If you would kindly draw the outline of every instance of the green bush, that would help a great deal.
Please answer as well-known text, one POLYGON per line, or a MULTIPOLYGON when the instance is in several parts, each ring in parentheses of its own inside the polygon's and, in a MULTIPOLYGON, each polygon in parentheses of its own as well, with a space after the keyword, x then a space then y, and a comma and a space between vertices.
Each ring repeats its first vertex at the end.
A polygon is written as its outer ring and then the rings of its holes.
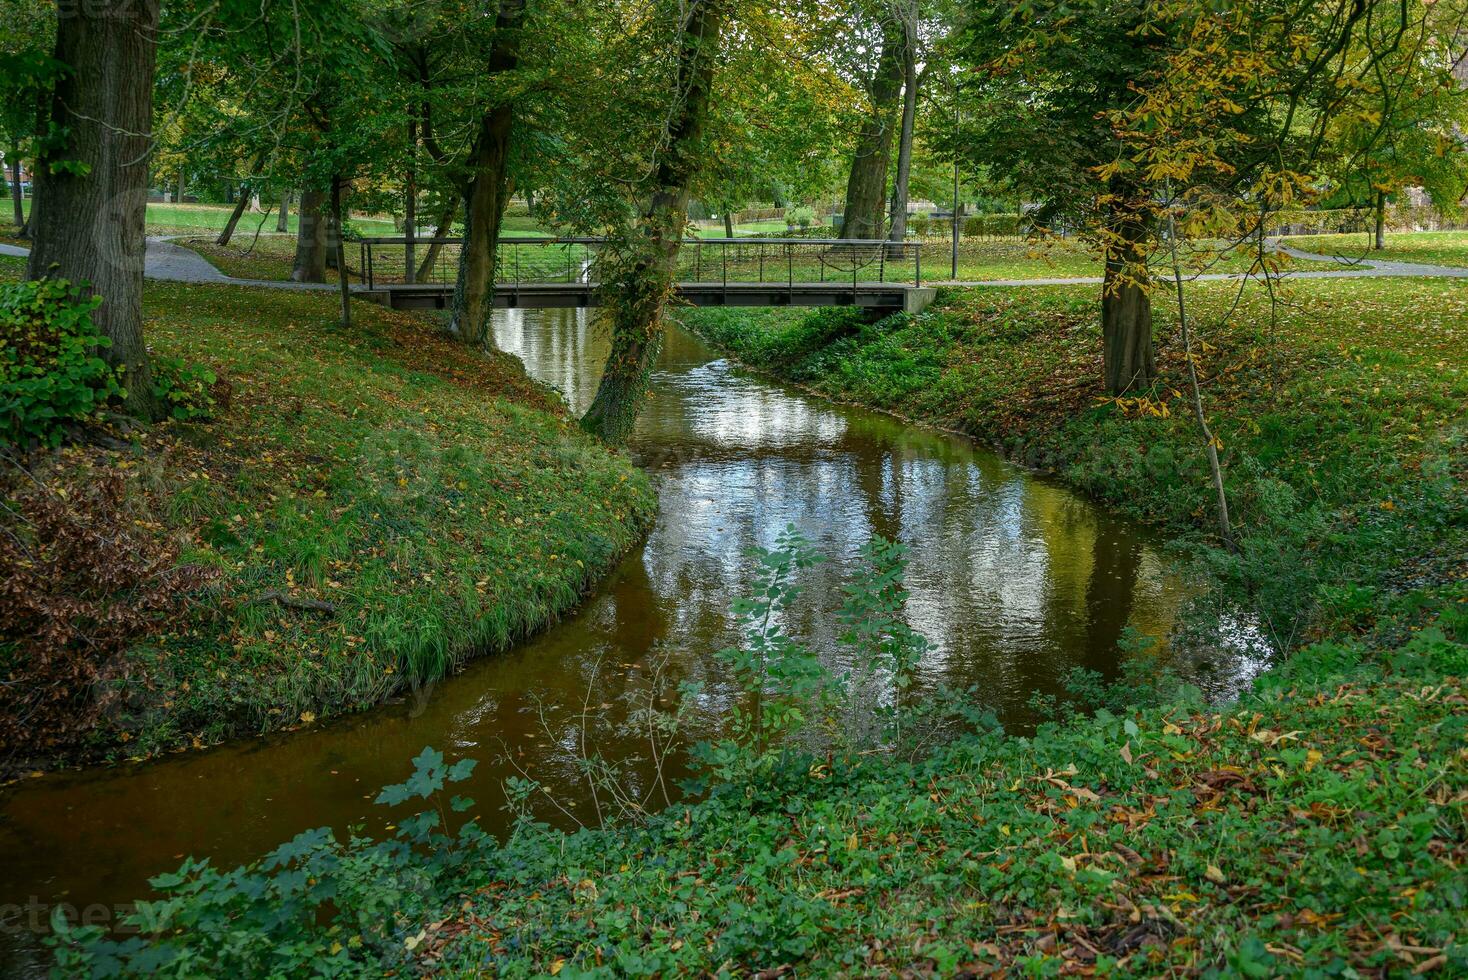
POLYGON ((212 390, 218 379, 213 371, 200 365, 188 364, 178 357, 163 357, 153 360, 153 392, 166 407, 172 418, 183 420, 213 417, 216 405, 212 390))
POLYGON ((97 355, 99 349, 110 346, 110 339, 100 333, 90 315, 101 304, 101 297, 84 297, 79 289, 65 280, 40 280, 0 285, 0 440, 14 445, 59 444, 66 425, 93 417, 108 400, 126 396, 114 368, 97 355))
POLYGON ((1020 233, 1018 216, 1014 214, 978 214, 965 217, 962 229, 963 237, 1014 236, 1020 233))

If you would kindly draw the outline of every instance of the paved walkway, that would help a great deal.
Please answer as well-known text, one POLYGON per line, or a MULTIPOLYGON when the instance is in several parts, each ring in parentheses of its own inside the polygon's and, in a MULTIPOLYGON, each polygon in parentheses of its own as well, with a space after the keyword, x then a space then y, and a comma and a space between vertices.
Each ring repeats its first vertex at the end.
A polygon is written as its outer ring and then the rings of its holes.
MULTIPOLYGON (((336 284, 259 280, 234 278, 223 273, 196 252, 174 243, 166 238, 149 236, 146 240, 146 249, 144 259, 144 276, 152 280, 190 283, 235 285, 294 290, 338 290, 336 284)), ((24 257, 29 255, 28 249, 0 243, 0 255, 24 257)), ((354 284, 353 290, 361 288, 354 284)))
MULTIPOLYGON (((240 279, 225 275, 197 253, 161 237, 148 237, 145 255, 145 276, 153 280, 208 284, 222 284, 296 290, 338 290, 335 284, 240 279)), ((1353 257, 1330 256, 1306 252, 1276 243, 1278 250, 1300 260, 1324 262, 1358 262, 1357 268, 1336 270, 1302 270, 1286 272, 1283 276, 1292 279, 1328 279, 1386 277, 1419 277, 1468 278, 1468 268, 1453 267, 1393 261, 1358 260, 1353 257)), ((984 280, 932 280, 924 284, 934 286, 1009 287, 1102 284, 1101 277, 1058 277, 1050 278, 984 280)), ((1189 281, 1237 281, 1245 276, 1240 273, 1191 275, 1189 281)), ((0 243, 0 255, 25 257, 30 253, 24 248, 0 243)), ((352 284, 353 291, 363 288, 358 284, 352 284)))

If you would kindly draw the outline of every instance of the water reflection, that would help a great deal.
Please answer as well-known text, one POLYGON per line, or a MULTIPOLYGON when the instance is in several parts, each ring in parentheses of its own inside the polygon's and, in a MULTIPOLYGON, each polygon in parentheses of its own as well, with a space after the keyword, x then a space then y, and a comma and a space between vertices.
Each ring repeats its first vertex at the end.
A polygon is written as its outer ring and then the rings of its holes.
MULTIPOLYGON (((0 803, 0 901, 114 902, 145 891, 145 878, 191 852, 227 865, 262 852, 308 826, 386 823, 367 802, 378 786, 401 779, 408 759, 427 743, 483 760, 467 793, 480 800, 485 824, 501 825, 499 782, 522 769, 548 782, 572 812, 587 813, 574 759, 583 705, 613 705, 613 720, 624 719, 626 702, 647 696, 656 664, 665 664, 667 683, 693 679, 706 685, 693 716, 693 737, 717 733, 733 697, 712 652, 733 641, 728 606, 748 585, 746 553, 792 523, 832 559, 806 576, 804 597, 790 616, 834 666, 844 667, 830 617, 862 544, 878 533, 911 546, 911 620, 935 645, 922 666, 922 684, 977 689, 1007 724, 1023 724, 1032 692, 1054 692, 1075 665, 1116 675, 1116 641, 1126 626, 1164 637, 1181 595, 1148 538, 1053 484, 1034 478, 955 438, 915 429, 872 413, 833 406, 743 373, 684 332, 670 334, 630 449, 659 479, 660 517, 655 530, 576 616, 513 653, 477 661, 462 675, 404 702, 313 730, 107 772, 31 780, 0 803)), ((605 354, 605 339, 583 311, 511 312, 496 322, 496 341, 580 410, 590 402, 605 354)), ((609 757, 636 757, 646 744, 638 734, 599 731, 594 744, 609 757)), ((644 786, 653 778, 646 765, 632 767, 644 786)))

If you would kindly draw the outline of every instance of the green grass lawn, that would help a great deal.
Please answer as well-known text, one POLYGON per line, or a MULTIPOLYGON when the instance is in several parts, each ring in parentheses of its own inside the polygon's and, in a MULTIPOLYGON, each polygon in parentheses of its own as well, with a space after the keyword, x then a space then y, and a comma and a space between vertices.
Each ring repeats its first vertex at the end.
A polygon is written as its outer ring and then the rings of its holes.
POLYGON ((1389 232, 1386 237, 1386 247, 1380 251, 1373 248, 1374 239, 1366 233, 1294 236, 1283 241, 1300 250, 1325 255, 1340 256, 1353 261, 1362 260, 1404 261, 1461 268, 1468 267, 1468 230, 1442 232, 1389 232))
MULTIPOLYGON (((375 704, 404 686, 446 673, 470 656, 498 650, 566 613, 643 533, 656 506, 646 478, 628 463, 582 435, 554 397, 527 378, 513 357, 470 353, 440 336, 424 320, 359 302, 351 331, 338 330, 333 295, 150 283, 144 297, 148 341, 158 355, 209 366, 228 387, 228 406, 213 423, 163 423, 142 433, 138 451, 78 447, 36 456, 31 465, 42 480, 64 486, 107 467, 124 472, 148 526, 186 544, 183 559, 216 567, 224 577, 185 625, 134 648, 124 700, 130 707, 97 736, 97 752, 139 754, 282 728, 375 704), (276 593, 334 604, 332 617, 254 599, 276 593)), ((0 264, 0 276, 19 277, 20 260, 0 264)))

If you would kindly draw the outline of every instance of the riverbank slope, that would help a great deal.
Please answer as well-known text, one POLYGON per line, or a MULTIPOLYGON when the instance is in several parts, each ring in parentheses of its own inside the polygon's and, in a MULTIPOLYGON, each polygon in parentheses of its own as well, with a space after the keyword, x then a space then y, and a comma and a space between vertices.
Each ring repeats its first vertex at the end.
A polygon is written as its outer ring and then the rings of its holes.
MULTIPOLYGON (((40 500, 67 501, 86 520, 113 520, 144 551, 169 560, 118 595, 95 581, 97 609, 120 608, 147 591, 138 583, 186 569, 201 582, 186 605, 161 614, 82 689, 60 692, 76 706, 77 726, 9 753, 11 770, 65 761, 134 757, 294 726, 367 707, 450 671, 468 657, 502 648, 564 615, 650 527, 656 501, 647 479, 627 461, 584 437, 553 394, 529 380, 515 358, 466 352, 412 316, 358 303, 351 330, 338 328, 334 295, 150 282, 145 298, 148 338, 158 360, 206 367, 214 373, 215 419, 179 419, 95 443, 33 454, 6 474, 6 499, 22 516, 40 500), (97 487, 119 489, 116 503, 98 499, 97 487)), ((57 580, 53 600, 80 595, 78 582, 57 580)), ((0 275, 19 277, 20 260, 6 260, 0 275)))
MULTIPOLYGON (((1217 437, 1239 554, 1207 549, 1213 571, 1257 602, 1278 649, 1289 649, 1301 640, 1306 622, 1319 634, 1359 627, 1394 587, 1461 576, 1468 521, 1460 482, 1468 471, 1468 284, 1457 280, 1380 279, 1284 282, 1276 311, 1262 286, 1249 286, 1231 315, 1237 283, 1202 283, 1189 287, 1207 415, 1217 437)), ((868 322, 854 310, 682 310, 682 322, 742 362, 827 395, 963 432, 1021 462, 1047 471, 1110 506, 1204 544, 1216 543, 1216 506, 1190 402, 1175 308, 1169 297, 1155 296, 1160 382, 1137 398, 1112 399, 1102 389, 1097 287, 949 290, 927 312, 868 322)))

